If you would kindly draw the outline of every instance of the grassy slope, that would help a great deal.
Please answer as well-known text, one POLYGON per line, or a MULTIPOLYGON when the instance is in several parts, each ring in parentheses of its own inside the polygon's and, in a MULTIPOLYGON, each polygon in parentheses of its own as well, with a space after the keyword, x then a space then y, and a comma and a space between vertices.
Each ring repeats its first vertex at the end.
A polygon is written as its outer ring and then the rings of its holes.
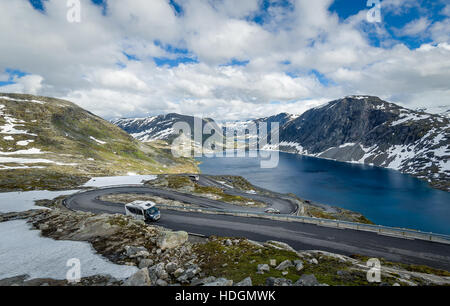
MULTIPOLYGON (((175 159, 169 151, 139 142, 117 127, 70 102, 57 99, 27 95, 7 94, 9 98, 25 100, 40 100, 43 104, 29 102, 5 100, 0 95, 0 104, 5 106, 2 111, 8 116, 25 122, 16 124, 15 128, 38 136, 24 135, 11 135, 14 141, 3 139, 7 134, 0 134, 0 151, 5 152, 37 148, 47 153, 36 155, 11 155, 6 157, 40 158, 55 161, 59 163, 77 165, 34 164, 26 166, 42 166, 46 169, 26 169, 0 170, 0 190, 20 189, 24 190, 46 188, 62 188, 85 181, 89 176, 124 175, 130 172, 142 174, 193 172, 198 172, 195 162, 189 159, 175 159), (19 140, 35 140, 25 147, 16 145, 19 140), (100 143, 90 137, 106 143, 100 143)), ((25 165, 10 163, 3 166, 14 167, 25 165)), ((0 119, 0 126, 5 125, 5 119, 3 115, 0 119)))

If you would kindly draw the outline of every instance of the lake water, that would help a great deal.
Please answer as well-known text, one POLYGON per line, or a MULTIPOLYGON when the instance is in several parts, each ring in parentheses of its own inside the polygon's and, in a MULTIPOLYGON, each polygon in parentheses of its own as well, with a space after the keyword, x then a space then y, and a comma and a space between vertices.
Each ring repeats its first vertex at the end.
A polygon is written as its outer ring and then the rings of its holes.
POLYGON ((272 169, 261 169, 260 164, 260 158, 241 157, 237 158, 204 157, 197 159, 202 162, 200 166, 202 173, 214 175, 222 174, 237 175, 243 176, 255 185, 282 193, 293 193, 302 198, 359 212, 377 224, 416 229, 424 231, 445 234, 450 234, 450 193, 431 188, 424 182, 412 177, 393 170, 355 164, 338 162, 286 153, 280 153, 280 158, 278 166, 272 169))

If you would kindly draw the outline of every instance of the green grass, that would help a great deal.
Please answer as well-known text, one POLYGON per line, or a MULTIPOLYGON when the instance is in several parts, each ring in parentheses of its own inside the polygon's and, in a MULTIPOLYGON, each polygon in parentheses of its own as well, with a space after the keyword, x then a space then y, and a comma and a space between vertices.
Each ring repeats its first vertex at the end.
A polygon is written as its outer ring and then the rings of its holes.
POLYGON ((185 187, 194 187, 194 183, 186 176, 182 176, 170 175, 171 176, 167 176, 168 184, 168 188, 175 189, 179 189, 185 187))
POLYGON ((333 213, 333 214, 327 212, 320 208, 312 206, 308 206, 306 210, 306 213, 310 216, 323 219, 335 220, 339 220, 355 222, 365 224, 370 224, 372 225, 375 224, 364 216, 360 214, 349 211, 343 209, 337 213, 333 213))
POLYGON ((224 238, 218 238, 217 240, 209 241, 205 244, 201 244, 195 245, 194 249, 196 253, 206 259, 201 265, 202 271, 209 275, 231 279, 235 282, 238 282, 249 276, 252 278, 253 285, 264 285, 266 278, 270 277, 285 278, 290 279, 294 282, 298 280, 300 276, 293 268, 289 270, 289 274, 285 276, 282 275, 282 271, 275 270, 274 268, 262 275, 256 273, 258 264, 269 264, 270 259, 276 259, 278 264, 285 260, 295 260, 299 258, 295 252, 265 248, 259 253, 258 248, 248 243, 241 241, 238 245, 234 245, 229 247, 223 245, 224 238))
POLYGON ((239 205, 243 205, 247 206, 249 202, 253 202, 252 207, 264 207, 267 205, 264 203, 260 202, 244 197, 235 195, 231 195, 226 193, 221 189, 217 187, 209 186, 202 186, 196 185, 195 188, 194 192, 198 194, 212 194, 217 196, 219 200, 227 203, 231 203, 239 205))
MULTIPOLYGON (((336 286, 378 286, 378 283, 368 283, 366 272, 354 269, 351 263, 342 261, 336 258, 323 255, 317 257, 319 264, 310 263, 307 256, 301 259, 295 252, 270 248, 260 248, 251 244, 244 240, 240 240, 239 244, 234 244, 231 246, 226 246, 222 243, 228 238, 218 238, 214 237, 204 244, 198 244, 194 246, 194 250, 201 260, 200 266, 205 274, 217 277, 223 277, 238 282, 247 277, 251 277, 253 285, 264 285, 268 277, 283 278, 288 279, 295 283, 302 275, 313 274, 320 283, 336 286), (278 271, 272 266, 269 272, 262 274, 256 274, 258 264, 269 264, 271 259, 275 259, 277 264, 281 263, 285 260, 302 260, 304 267, 301 271, 296 271, 294 267, 287 269, 288 274, 283 276, 282 271, 278 271)), ((396 278, 383 276, 381 282, 391 285, 398 282, 396 278)))
POLYGON ((239 176, 219 175, 221 176, 213 176, 214 179, 220 181, 224 181, 228 184, 243 191, 253 190, 256 188, 251 183, 244 178, 240 176, 239 176))

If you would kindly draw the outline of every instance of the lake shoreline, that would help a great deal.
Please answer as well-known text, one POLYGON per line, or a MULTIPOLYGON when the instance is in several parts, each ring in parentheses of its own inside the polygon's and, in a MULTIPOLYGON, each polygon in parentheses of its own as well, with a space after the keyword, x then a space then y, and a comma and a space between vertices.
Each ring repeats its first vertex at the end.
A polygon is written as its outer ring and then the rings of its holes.
POLYGON ((450 208, 444 204, 450 201, 450 193, 430 187, 427 183, 413 176, 390 169, 357 163, 344 162, 298 154, 293 152, 271 151, 280 153, 280 164, 277 168, 264 170, 259 168, 260 154, 255 158, 249 158, 247 150, 246 157, 222 158, 217 157, 213 158, 206 157, 198 158, 200 169, 202 173, 214 175, 225 174, 243 176, 257 186, 281 193, 293 193, 300 198, 313 202, 314 204, 340 208, 358 212, 377 224, 388 226, 417 229, 422 231, 449 234, 448 216, 450 216, 450 208))

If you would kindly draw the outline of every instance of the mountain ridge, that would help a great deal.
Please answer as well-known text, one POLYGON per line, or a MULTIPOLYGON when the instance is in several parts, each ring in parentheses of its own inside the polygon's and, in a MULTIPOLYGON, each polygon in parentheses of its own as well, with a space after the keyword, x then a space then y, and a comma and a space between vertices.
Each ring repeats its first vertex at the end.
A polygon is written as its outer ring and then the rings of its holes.
POLYGON ((349 96, 309 110, 280 129, 280 150, 290 152, 341 161, 365 164, 394 169, 426 180, 434 186, 441 189, 450 191, 450 167, 449 163, 450 153, 450 122, 448 118, 441 116, 407 109, 372 96, 349 96))
POLYGON ((388 102, 374 96, 364 95, 354 95, 331 101, 309 110, 298 116, 286 113, 282 113, 264 118, 242 121, 235 121, 228 124, 224 123, 220 125, 223 130, 226 126, 237 131, 242 132, 246 130, 249 124, 267 122, 270 129, 270 122, 279 122, 280 147, 267 144, 263 149, 276 150, 345 162, 365 164, 393 169, 406 173, 427 181, 434 187, 450 192, 450 135, 450 121, 448 117, 405 108, 393 103, 388 102))

